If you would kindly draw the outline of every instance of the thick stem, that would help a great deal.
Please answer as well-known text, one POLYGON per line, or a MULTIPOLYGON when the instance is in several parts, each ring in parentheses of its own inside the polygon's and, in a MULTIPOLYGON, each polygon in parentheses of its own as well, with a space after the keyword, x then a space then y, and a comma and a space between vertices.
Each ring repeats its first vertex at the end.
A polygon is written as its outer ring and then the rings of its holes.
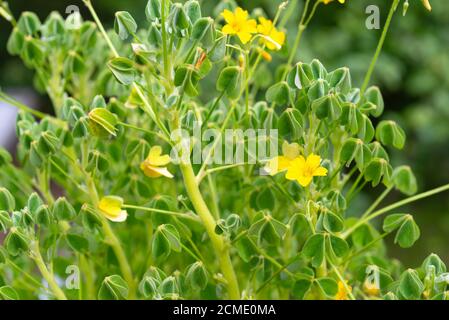
POLYGON ((400 0, 393 0, 385 25, 383 29, 382 34, 380 39, 376 50, 366 75, 364 79, 364 81, 360 91, 361 95, 365 95, 364 94, 370 82, 371 77, 378 59, 383 47, 393 16, 396 10, 400 0))
POLYGON ((129 288, 129 294, 128 299, 136 299, 136 284, 132 272, 131 268, 129 264, 125 253, 121 245, 119 240, 113 231, 108 221, 103 218, 103 226, 102 224, 104 234, 109 244, 112 248, 115 254, 119 264, 122 273, 125 280, 128 284, 129 288))
POLYGON ((33 241, 31 248, 31 257, 35 262, 40 272, 49 285, 51 291, 58 300, 67 300, 66 296, 62 290, 58 285, 55 280, 52 274, 49 272, 40 252, 39 245, 38 241, 33 241))
POLYGON ((211 240, 216 253, 218 257, 222 273, 227 282, 229 297, 230 299, 235 300, 240 299, 240 292, 237 280, 231 260, 228 244, 225 244, 223 237, 216 234, 215 232, 216 222, 213 217, 203 198, 198 185, 196 182, 196 178, 192 167, 190 163, 186 164, 182 163, 180 166, 184 179, 186 190, 194 207, 201 219, 211 240))

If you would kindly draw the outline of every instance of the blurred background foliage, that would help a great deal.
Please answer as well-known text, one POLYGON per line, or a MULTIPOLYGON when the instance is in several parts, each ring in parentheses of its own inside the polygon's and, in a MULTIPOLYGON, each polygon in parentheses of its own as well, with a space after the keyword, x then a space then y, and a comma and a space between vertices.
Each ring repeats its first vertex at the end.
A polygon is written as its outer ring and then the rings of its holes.
MULTIPOLYGON (((406 129, 408 141, 405 150, 399 152, 392 150, 394 165, 409 164, 417 175, 421 191, 449 182, 449 0, 431 0, 433 11, 428 13, 418 0, 410 0, 410 7, 406 16, 402 16, 402 7, 396 13, 381 56, 376 67, 372 82, 380 87, 384 95, 386 110, 385 117, 395 119, 406 129)), ((320 6, 315 17, 304 35, 297 59, 308 62, 316 56, 329 70, 344 66, 350 67, 354 85, 360 85, 382 30, 368 30, 365 26, 367 5, 379 6, 382 26, 388 12, 390 1, 380 0, 349 0, 343 7, 336 2, 326 6, 320 6)), ((386 239, 390 245, 390 256, 402 260, 405 265, 415 266, 432 251, 436 253, 449 263, 449 195, 443 194, 422 201, 402 210, 413 213, 422 230, 422 237, 411 250, 402 250, 392 245, 392 239, 386 239)), ((33 74, 25 68, 19 58, 9 56, 6 51, 6 44, 11 28, 5 21, 0 20, 0 86, 8 89, 32 87, 33 74)), ((17 18, 22 11, 35 11, 42 20, 54 9, 64 15, 68 6, 77 5, 85 19, 91 19, 80 0, 35 1, 15 0, 10 2, 11 9, 17 18)), ((121 1, 95 0, 94 3, 106 25, 112 26, 115 10, 129 10, 137 20, 143 21, 145 0, 121 1)), ((284 13, 290 16, 285 26, 290 45, 296 34, 298 21, 303 8, 303 0, 291 0, 289 9, 284 13)), ((241 0, 236 3, 248 10, 260 9, 272 19, 282 0, 241 0)), ((373 199, 382 191, 367 188, 356 207, 365 207, 368 200, 373 199)), ((202 4, 206 9, 205 14, 217 15, 215 8, 223 0, 202 0, 202 4)), ((35 104, 48 111, 49 99, 41 96, 35 104)), ((273 76, 280 60, 276 58, 270 66, 273 76)), ((387 201, 397 200, 398 194, 394 194, 387 201)), ((349 214, 358 214, 357 209, 349 214)))

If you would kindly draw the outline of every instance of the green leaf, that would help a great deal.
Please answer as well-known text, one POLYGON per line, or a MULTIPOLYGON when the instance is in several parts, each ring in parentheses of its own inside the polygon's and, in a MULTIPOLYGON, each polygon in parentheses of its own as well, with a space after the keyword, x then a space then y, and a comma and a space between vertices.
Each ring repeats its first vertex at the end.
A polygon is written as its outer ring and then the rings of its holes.
POLYGON ((278 125, 279 135, 285 139, 292 141, 297 140, 301 135, 303 131, 304 122, 302 114, 296 109, 291 108, 287 108, 281 115, 278 121, 278 125))
POLYGON ((392 179, 396 188, 403 193, 410 196, 416 193, 418 189, 417 181, 415 176, 409 166, 400 166, 393 171, 392 179))
POLYGON ((27 236, 21 231, 15 227, 12 227, 5 239, 5 246, 8 252, 11 256, 16 256, 20 254, 21 252, 25 252, 28 250, 29 246, 29 240, 27 236))
POLYGON ((149 276, 145 276, 142 280, 139 285, 139 290, 145 298, 150 299, 154 298, 154 296, 158 293, 159 281, 149 276))
POLYGON ((295 298, 300 300, 304 299, 305 295, 309 292, 310 289, 313 281, 305 279, 300 279, 295 282, 292 289, 292 293, 295 298))
POLYGON ((0 300, 19 300, 20 298, 18 294, 12 287, 8 286, 4 286, 0 287, 0 300))
POLYGON ((116 136, 118 130, 116 127, 118 124, 118 120, 116 116, 108 110, 104 108, 95 108, 90 112, 88 116, 90 123, 90 127, 93 132, 100 136, 111 135, 116 136))
POLYGON ((10 194, 9 190, 3 187, 0 187, 0 210, 2 210, 10 212, 14 210, 16 204, 15 199, 11 193, 10 194))
POLYGON ((71 233, 67 233, 69 234, 66 234, 66 238, 67 242, 72 249, 78 252, 82 253, 87 252, 89 248, 89 244, 88 240, 84 237, 78 234, 71 233))
POLYGON ((196 21, 192 29, 191 39, 195 41, 201 42, 206 49, 212 48, 215 44, 215 35, 214 20, 209 17, 205 18, 201 18, 196 21))
POLYGON ((199 3, 197 0, 189 0, 184 4, 184 8, 187 15, 188 16, 191 23, 194 24, 202 17, 200 4, 199 3))
POLYGON ((320 278, 315 280, 315 281, 318 286, 327 297, 334 297, 338 292, 338 286, 337 282, 333 279, 328 277, 323 277, 325 278, 320 278))
POLYGON ((340 258, 341 258, 345 257, 349 250, 349 247, 346 241, 343 239, 333 235, 329 235, 329 249, 335 257, 340 258))
POLYGON ((129 59, 121 57, 112 59, 108 62, 108 66, 117 80, 119 82, 124 85, 129 85, 133 83, 135 79, 135 75, 136 73, 134 67, 133 61, 129 59))
POLYGON ((369 110, 370 108, 370 112, 374 117, 378 117, 381 116, 384 110, 384 101, 381 93, 379 88, 375 86, 372 86, 367 89, 364 95, 365 103, 370 105, 369 110))
POLYGON ((342 231, 344 226, 342 218, 330 211, 326 211, 321 214, 317 223, 321 226, 327 231, 332 233, 336 233, 342 231))
POLYGON ((381 121, 378 125, 376 131, 376 139, 385 145, 393 146, 398 149, 402 149, 405 145, 406 137, 405 133, 401 127, 397 123, 393 121, 381 121))
POLYGON ((287 80, 287 82, 291 88, 296 89, 301 89, 307 87, 312 83, 313 79, 314 78, 312 69, 310 65, 306 64, 299 62, 288 75, 287 80))
POLYGON ((208 275, 206 270, 202 262, 195 262, 195 263, 189 266, 186 274, 186 278, 190 283, 193 288, 203 290, 207 285, 208 279, 208 275))
POLYGON ((395 238, 395 243, 399 244, 402 248, 406 248, 410 247, 419 239, 420 235, 420 231, 412 216, 408 214, 392 214, 384 220, 383 228, 385 232, 391 232, 398 228, 395 238))
POLYGON ((74 219, 77 215, 77 213, 73 207, 67 200, 65 197, 59 197, 55 202, 52 207, 52 213, 55 218, 59 220, 65 220, 69 221, 74 219))
POLYGON ((325 255, 325 234, 315 234, 308 239, 305 244, 302 252, 304 256, 312 260, 312 267, 318 268, 322 263, 324 259, 325 255))
POLYGON ((335 70, 327 75, 327 82, 328 80, 330 86, 335 88, 340 92, 344 94, 348 94, 350 91, 352 86, 351 83, 351 77, 349 69, 347 67, 343 67, 335 70))
POLYGON ((152 253, 155 258, 163 257, 164 258, 168 257, 172 250, 176 252, 181 252, 182 248, 179 234, 177 230, 173 225, 167 224, 163 224, 158 227, 153 237, 152 249, 152 253))
POLYGON ((129 290, 128 285, 124 279, 118 275, 112 275, 105 278, 102 283, 98 293, 98 300, 123 300, 127 298, 129 290))
POLYGON ((41 27, 41 23, 38 17, 35 13, 26 11, 24 12, 23 12, 19 19, 17 23, 17 26, 20 32, 26 35, 32 35, 36 33, 40 28, 41 27))
POLYGON ((157 20, 160 20, 161 16, 161 0, 149 0, 145 9, 145 13, 147 18, 149 22, 153 22, 157 20))
POLYGON ((289 88, 287 82, 283 81, 272 86, 267 90, 266 95, 266 100, 270 103, 275 103, 278 105, 285 105, 289 103, 290 99, 290 95, 289 88))
POLYGON ((407 269, 401 276, 398 289, 400 294, 407 300, 418 300, 421 296, 424 290, 424 285, 420 279, 417 271, 412 269, 407 269))
POLYGON ((418 226, 411 215, 407 215, 407 217, 397 232, 395 239, 395 243, 398 243, 400 247, 404 248, 408 248, 412 246, 419 239, 420 235, 420 230, 418 226))
POLYGON ((400 227, 400 226, 405 220, 407 216, 407 214, 392 214, 390 215, 384 219, 383 228, 384 231, 387 232, 391 232, 400 227))
POLYGON ((129 36, 135 34, 137 30, 137 25, 134 19, 130 13, 126 11, 119 11, 115 13, 115 14, 114 30, 119 36, 122 40, 126 40, 129 36))
POLYGON ((224 68, 221 72, 218 78, 217 82, 216 87, 219 92, 224 92, 231 100, 236 99, 240 95, 242 78, 241 71, 240 67, 234 66, 230 66, 224 68))

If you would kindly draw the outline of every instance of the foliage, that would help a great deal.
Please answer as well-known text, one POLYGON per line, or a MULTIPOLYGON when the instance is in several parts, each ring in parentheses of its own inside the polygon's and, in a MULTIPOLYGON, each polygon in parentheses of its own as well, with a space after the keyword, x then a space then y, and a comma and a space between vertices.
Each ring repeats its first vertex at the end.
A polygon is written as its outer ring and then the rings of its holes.
MULTIPOLYGON (((275 55, 286 55, 282 28, 276 27, 288 3, 282 3, 272 21, 256 12, 252 15, 228 1, 219 2, 217 10, 223 17, 203 17, 199 2, 191 0, 183 4, 161 0, 149 0, 145 9, 146 21, 136 21, 128 11, 116 12, 114 30, 105 31, 90 0, 84 0, 95 22, 83 22, 79 28, 72 28, 55 12, 42 23, 34 13, 24 12, 19 19, 9 18, 14 27, 8 43, 8 52, 20 56, 36 75, 36 87, 49 93, 56 116, 36 112, 0 91, 0 99, 21 109, 17 122, 19 168, 13 164, 9 153, 1 150, 0 229, 7 234, 1 250, 0 296, 8 299, 27 298, 171 299, 188 298, 217 299, 291 299, 447 299, 447 272, 443 261, 433 253, 417 269, 405 269, 396 261, 388 259, 382 239, 393 232, 398 246, 409 249, 421 235, 411 213, 394 212, 401 206, 449 189, 448 185, 417 195, 417 181, 410 167, 393 167, 389 154, 391 148, 402 149, 406 146, 406 132, 394 121, 381 118, 385 106, 380 90, 374 86, 360 89, 353 85, 349 68, 327 69, 318 59, 292 64, 303 33, 316 11, 304 9, 298 32, 285 64, 280 65, 273 78, 267 66, 275 55), (237 146, 226 140, 225 129, 261 131, 269 145, 282 145, 282 154, 261 160, 250 151, 251 138, 237 139, 237 146), (348 218, 345 214, 363 187, 383 185, 386 191, 358 218, 348 218), (220 165, 209 162, 227 146, 245 150, 244 162, 220 165), (66 278, 71 266, 79 267, 81 279, 74 287, 58 283, 57 278, 66 278), (394 188, 410 197, 379 209, 380 203, 394 188), (195 127, 218 129, 214 140, 195 139, 195 127), (386 213, 382 234, 372 222, 386 213), (205 150, 200 163, 194 162, 196 149, 205 150), (216 90, 205 92, 203 84, 215 84, 216 90), (273 141, 270 131, 277 130, 279 136, 273 141)), ((393 1, 392 13, 400 1, 393 1)))

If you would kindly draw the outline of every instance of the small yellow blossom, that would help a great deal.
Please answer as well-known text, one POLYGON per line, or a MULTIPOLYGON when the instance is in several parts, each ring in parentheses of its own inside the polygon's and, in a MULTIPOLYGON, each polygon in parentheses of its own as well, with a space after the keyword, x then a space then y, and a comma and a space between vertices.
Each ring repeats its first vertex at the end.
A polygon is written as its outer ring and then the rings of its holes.
POLYGON ((262 35, 265 36, 263 41, 267 48, 271 50, 280 50, 283 45, 284 45, 286 37, 285 33, 277 30, 273 24, 273 22, 263 17, 259 17, 259 23, 260 23, 257 27, 258 32, 262 35))
POLYGON ((377 284, 367 280, 366 279, 363 285, 363 291, 370 296, 378 296, 380 292, 380 290, 377 284))
POLYGON ((140 166, 141 170, 145 173, 145 175, 151 178, 156 178, 162 176, 168 177, 169 178, 173 178, 173 176, 168 170, 165 166, 170 163, 170 155, 162 155, 162 148, 159 146, 152 147, 146 160, 142 162, 140 166))
POLYGON ((115 196, 105 196, 99 201, 98 207, 101 213, 108 219, 115 222, 122 222, 126 220, 128 215, 126 210, 122 210, 123 203, 123 199, 119 197, 115 196))
POLYGON ((239 7, 233 12, 226 9, 222 12, 222 16, 223 16, 227 24, 222 29, 223 34, 230 35, 237 35, 243 44, 248 43, 251 39, 253 34, 257 32, 257 25, 256 20, 252 19, 248 19, 248 12, 239 7))
MULTIPOLYGON (((322 0, 324 4, 328 4, 333 1, 335 0, 322 0)), ((338 0, 338 2, 340 2, 342 4, 346 3, 345 2, 345 0, 338 0)))
POLYGON ((270 62, 272 61, 272 56, 266 51, 260 48, 258 48, 258 51, 262 58, 267 61, 270 62))
POLYGON ((421 0, 422 3, 427 10, 431 11, 432 9, 431 5, 430 4, 429 0, 421 0))
POLYGON ((328 170, 325 168, 320 166, 321 161, 321 157, 312 153, 305 159, 302 155, 293 160, 288 168, 286 176, 287 180, 296 180, 301 186, 306 187, 312 182, 314 176, 326 176, 328 170))
POLYGON ((284 141, 282 148, 283 156, 278 156, 270 160, 265 168, 266 171, 271 175, 276 175, 276 174, 287 170, 295 159, 300 155, 300 146, 296 143, 289 144, 288 142, 284 141))
POLYGON ((348 298, 348 294, 352 292, 352 287, 347 284, 346 285, 341 281, 339 281, 338 284, 338 291, 335 297, 336 300, 347 300, 348 298))

